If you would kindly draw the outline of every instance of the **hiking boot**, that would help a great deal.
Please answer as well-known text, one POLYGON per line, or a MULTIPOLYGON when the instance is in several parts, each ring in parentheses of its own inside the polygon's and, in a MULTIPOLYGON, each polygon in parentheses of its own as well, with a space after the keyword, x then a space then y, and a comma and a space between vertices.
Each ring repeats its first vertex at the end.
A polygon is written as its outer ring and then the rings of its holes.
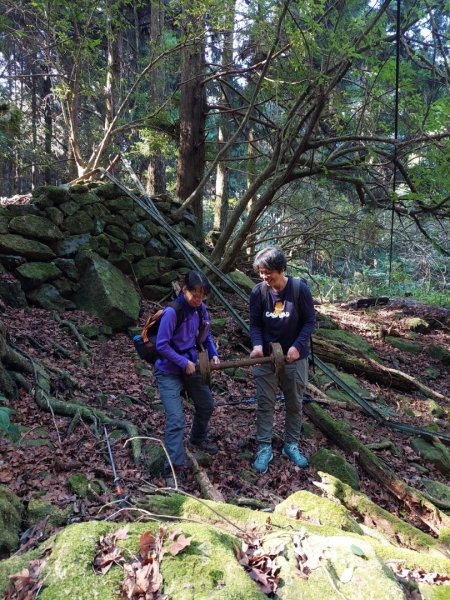
POLYGON ((219 452, 219 448, 216 443, 206 441, 198 443, 194 443, 189 440, 189 447, 194 455, 199 452, 206 453, 211 455, 215 455, 219 452))
POLYGON ((288 458, 297 466, 301 468, 307 468, 309 465, 308 461, 302 453, 295 442, 285 444, 282 450, 282 454, 288 458))
POLYGON ((273 457, 272 448, 270 444, 264 443, 259 446, 253 466, 255 470, 263 474, 267 472, 269 465, 270 461, 272 461, 273 457))
POLYGON ((171 470, 165 472, 165 479, 166 487, 183 490, 184 489, 184 485, 186 481, 186 472, 184 467, 175 467, 176 481, 173 474, 171 470))

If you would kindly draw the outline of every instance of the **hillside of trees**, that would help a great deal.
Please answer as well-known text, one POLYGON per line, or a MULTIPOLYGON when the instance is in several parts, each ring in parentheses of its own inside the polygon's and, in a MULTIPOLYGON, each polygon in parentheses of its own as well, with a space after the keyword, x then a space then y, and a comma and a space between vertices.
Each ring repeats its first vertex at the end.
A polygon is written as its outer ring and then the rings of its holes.
POLYGON ((151 195, 168 194, 183 202, 179 215, 191 204, 204 233, 213 243, 212 258, 226 271, 246 262, 263 243, 278 243, 288 251, 299 270, 328 278, 323 292, 333 297, 343 294, 339 284, 352 282, 351 292, 368 293, 388 282, 401 292, 432 292, 441 305, 446 299, 448 244, 446 235, 449 213, 449 101, 448 16, 442 3, 346 2, 214 2, 94 2, 50 3, 38 0, 31 2, 0 2, 0 196, 9 197, 27 193, 41 184, 63 184, 110 162, 118 153, 129 160, 151 195))
MULTIPOLYGON (((450 408, 450 297, 449 274, 450 175, 449 2, 248 0, 72 0, 0 0, 0 592, 6 600, 104 599, 111 600, 314 598, 445 599, 450 588, 450 408), (212 262, 205 270, 217 289, 206 301, 221 360, 248 358, 248 294, 259 277, 251 270, 255 253, 268 244, 282 247, 288 259, 288 274, 306 278, 314 297, 318 325, 313 335, 316 364, 310 370, 300 447, 311 463, 304 471, 283 458, 284 397, 277 396, 273 443, 274 460, 266 474, 254 472, 256 401, 252 369, 238 367, 215 372, 211 380, 215 405, 210 432, 219 454, 194 457, 182 489, 166 489, 164 473, 164 413, 152 368, 139 358, 131 341, 151 312, 166 305, 174 284, 192 267, 172 234, 183 235, 193 257, 200 251, 212 262), (240 285, 232 291, 216 278, 219 269, 240 285), (157 207, 166 221, 156 221, 149 206, 157 207)), ((193 406, 185 401, 187 424, 192 420, 193 406)))

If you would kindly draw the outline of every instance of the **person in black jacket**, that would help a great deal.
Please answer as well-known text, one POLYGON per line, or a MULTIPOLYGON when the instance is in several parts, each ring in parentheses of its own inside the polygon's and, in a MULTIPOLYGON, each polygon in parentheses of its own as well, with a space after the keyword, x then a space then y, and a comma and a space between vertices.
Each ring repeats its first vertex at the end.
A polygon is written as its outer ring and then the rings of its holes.
POLYGON ((253 466, 259 473, 266 473, 273 457, 272 446, 272 435, 277 387, 281 386, 285 401, 285 433, 282 453, 300 468, 308 467, 308 461, 298 447, 301 432, 303 395, 307 384, 310 337, 315 326, 315 314, 312 296, 305 282, 285 275, 287 265, 285 256, 281 249, 271 246, 259 251, 254 260, 254 269, 259 272, 262 281, 253 288, 250 298, 250 335, 253 348, 250 354, 251 359, 270 355, 270 342, 280 343, 287 358, 283 375, 278 378, 273 364, 263 364, 253 368, 256 386, 257 408, 257 439, 259 446, 253 466))

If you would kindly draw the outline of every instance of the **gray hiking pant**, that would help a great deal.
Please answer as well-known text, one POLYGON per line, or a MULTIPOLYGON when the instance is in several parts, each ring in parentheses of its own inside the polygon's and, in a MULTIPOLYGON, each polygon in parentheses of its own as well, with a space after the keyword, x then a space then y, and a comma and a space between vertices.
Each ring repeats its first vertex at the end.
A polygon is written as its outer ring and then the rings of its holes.
POLYGON ((252 367, 256 385, 257 411, 257 439, 259 443, 272 443, 272 433, 277 390, 279 386, 284 394, 285 410, 285 433, 284 437, 285 443, 298 442, 301 433, 303 396, 308 380, 308 360, 307 358, 285 365, 283 374, 279 379, 275 373, 274 366, 269 364, 252 367))

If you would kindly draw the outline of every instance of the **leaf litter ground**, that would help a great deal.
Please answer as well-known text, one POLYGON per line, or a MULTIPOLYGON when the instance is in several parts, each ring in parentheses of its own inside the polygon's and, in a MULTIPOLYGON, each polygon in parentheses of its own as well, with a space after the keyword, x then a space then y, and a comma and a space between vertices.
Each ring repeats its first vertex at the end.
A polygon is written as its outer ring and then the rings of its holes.
MULTIPOLYGON (((8 325, 10 340, 15 346, 43 364, 51 376, 53 396, 70 402, 77 402, 97 408, 112 418, 126 419, 137 426, 141 435, 163 439, 164 417, 151 370, 138 359, 129 336, 120 332, 107 339, 89 339, 90 356, 82 351, 72 332, 58 324, 48 311, 36 308, 23 310, 4 308, 1 319, 8 325)), ((34 401, 32 393, 22 388, 18 399, 11 402, 13 420, 21 429, 20 439, 14 443, 4 437, 0 437, 0 480, 26 502, 36 498, 47 500, 63 510, 70 507, 76 520, 104 517, 116 509, 108 503, 114 500, 113 478, 101 429, 81 419, 74 424, 71 418, 42 411, 34 401), (86 498, 80 498, 68 488, 68 476, 82 472, 90 481, 102 484, 86 498)), ((319 478, 314 468, 300 470, 281 456, 284 410, 282 399, 277 402, 274 432, 274 459, 266 475, 258 475, 250 467, 256 449, 254 387, 250 369, 245 368, 243 377, 237 380, 220 371, 213 374, 213 392, 217 406, 211 421, 210 437, 219 447, 219 452, 205 469, 211 481, 229 502, 244 498, 258 500, 270 508, 296 490, 305 489, 318 493, 313 482, 319 478)), ((431 333, 415 336, 425 348, 433 343, 449 347, 448 315, 441 310, 395 301, 386 307, 359 311, 335 306, 328 312, 341 327, 364 336, 374 347, 386 366, 393 366, 419 378, 430 387, 448 395, 449 374, 424 351, 419 356, 403 353, 385 342, 376 332, 386 330, 387 323, 395 322, 397 329, 402 329, 399 316, 418 315, 435 321, 431 333), (428 367, 433 367, 439 376, 429 381, 426 377, 428 367)), ((408 436, 378 425, 361 411, 327 407, 334 418, 349 420, 353 434, 366 444, 385 439, 391 440, 399 450, 397 457, 387 450, 378 453, 407 483, 420 488, 423 473, 420 467, 421 460, 410 447, 408 436)), ((134 464, 129 444, 125 447, 126 436, 123 431, 112 440, 117 471, 129 496, 137 498, 141 486, 146 483, 163 487, 163 479, 150 473, 144 466, 134 464)), ((428 401, 418 393, 409 395, 414 416, 402 412, 395 391, 364 382, 365 387, 383 398, 400 419, 423 428, 435 420, 427 410, 428 401)), ((230 322, 217 342, 222 360, 245 356, 249 342, 230 322)), ((362 491, 389 511, 400 515, 402 509, 384 490, 361 471, 354 456, 346 455, 347 460, 359 471, 362 491)), ((338 448, 314 427, 313 434, 299 443, 307 457, 322 447, 338 448)), ((78 310, 64 316, 76 325, 99 324, 95 319, 78 310)), ((428 463, 426 477, 443 482, 447 477, 428 463)), ((193 495, 200 495, 197 483, 191 474, 184 488, 193 495)), ((186 405, 187 432, 191 423, 192 409, 186 405)), ((219 308, 210 309, 214 317, 224 316, 219 308)))

